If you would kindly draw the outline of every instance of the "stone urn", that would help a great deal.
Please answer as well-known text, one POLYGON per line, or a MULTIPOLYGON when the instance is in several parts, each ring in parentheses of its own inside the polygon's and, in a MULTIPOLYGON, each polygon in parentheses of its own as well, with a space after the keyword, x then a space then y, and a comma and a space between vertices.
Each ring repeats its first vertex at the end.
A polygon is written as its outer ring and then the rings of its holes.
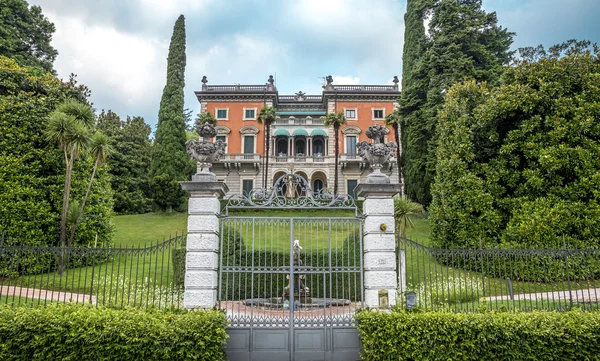
POLYGON ((189 140, 186 144, 186 148, 187 152, 192 158, 198 162, 198 166, 197 171, 193 178, 194 181, 216 181, 216 175, 210 171, 212 163, 220 159, 225 155, 226 143, 220 140, 213 142, 209 140, 217 135, 214 125, 207 123, 198 123, 196 126, 196 131, 202 140, 198 141, 194 140, 189 140))
POLYGON ((383 143, 384 136, 389 133, 389 129, 381 125, 377 124, 378 125, 370 126, 366 132, 367 137, 373 140, 372 143, 365 141, 359 142, 357 145, 357 149, 358 153, 365 161, 369 163, 373 171, 366 179, 365 183, 390 183, 389 176, 381 173, 381 169, 385 163, 387 163, 394 154, 397 146, 394 142, 383 143))

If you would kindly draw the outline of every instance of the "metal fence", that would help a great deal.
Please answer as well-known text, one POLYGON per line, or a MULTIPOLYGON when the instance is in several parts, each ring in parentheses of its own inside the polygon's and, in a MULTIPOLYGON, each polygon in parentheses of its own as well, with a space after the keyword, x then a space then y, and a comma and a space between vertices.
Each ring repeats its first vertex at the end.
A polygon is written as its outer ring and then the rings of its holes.
POLYGON ((0 303, 18 305, 43 305, 53 302, 71 302, 118 307, 158 308, 158 309, 183 307, 183 284, 185 268, 185 235, 181 234, 167 240, 136 246, 101 248, 79 248, 43 247, 14 245, 3 239, 0 243, 0 303))
POLYGON ((335 218, 295 218, 227 217, 222 219, 221 228, 219 287, 219 307, 226 312, 232 327, 249 327, 268 328, 293 326, 297 327, 343 325, 352 325, 354 312, 363 305, 362 252, 362 219, 357 217, 335 218))
POLYGON ((399 236, 399 293, 402 306, 414 304, 416 295, 416 307, 423 310, 448 310, 458 312, 470 312, 484 309, 501 310, 569 310, 576 307, 588 310, 600 308, 600 249, 572 249, 565 246, 561 249, 462 249, 440 249, 427 246, 399 236))

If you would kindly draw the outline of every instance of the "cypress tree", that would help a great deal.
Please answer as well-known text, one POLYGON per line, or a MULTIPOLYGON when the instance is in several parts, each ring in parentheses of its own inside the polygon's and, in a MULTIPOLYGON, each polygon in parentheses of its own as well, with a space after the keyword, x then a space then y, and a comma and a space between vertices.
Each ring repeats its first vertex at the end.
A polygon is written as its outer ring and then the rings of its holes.
POLYGON ((405 39, 403 53, 402 91, 399 103, 399 109, 401 114, 402 160, 406 192, 407 196, 411 199, 419 201, 424 198, 423 188, 419 185, 420 179, 425 169, 422 156, 427 151, 427 141, 430 136, 421 119, 421 113, 426 101, 428 80, 426 67, 423 61, 427 47, 427 40, 423 21, 427 10, 432 7, 432 0, 407 0, 407 11, 405 15, 405 39))
POLYGON ((151 161, 150 171, 151 185, 154 202, 159 208, 170 212, 184 203, 185 195, 178 182, 186 179, 190 172, 190 161, 185 149, 186 135, 185 131, 186 127, 184 111, 184 77, 186 61, 185 48, 185 18, 181 14, 175 23, 169 49, 167 64, 167 81, 163 91, 158 116, 158 121, 151 161))
POLYGON ((442 0, 434 2, 430 0, 408 1, 407 16, 407 30, 405 42, 405 52, 404 67, 408 63, 407 78, 403 80, 403 98, 400 105, 405 117, 404 129, 406 141, 404 142, 406 162, 405 178, 408 197, 427 206, 431 201, 430 187, 435 175, 436 128, 438 121, 438 112, 442 108, 447 90, 455 83, 469 80, 484 81, 492 85, 497 83, 505 65, 509 62, 511 55, 509 49, 513 34, 497 24, 496 13, 486 13, 481 7, 481 0, 442 0), (430 16, 428 37, 425 33, 423 22, 425 15, 430 16), (406 49, 414 45, 415 49, 406 49))

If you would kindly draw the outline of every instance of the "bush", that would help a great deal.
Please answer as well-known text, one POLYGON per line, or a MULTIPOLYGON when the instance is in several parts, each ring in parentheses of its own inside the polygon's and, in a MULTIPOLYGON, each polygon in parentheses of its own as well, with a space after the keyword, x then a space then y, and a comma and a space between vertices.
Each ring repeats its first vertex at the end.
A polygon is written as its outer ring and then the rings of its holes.
POLYGON ((174 283, 177 285, 182 286, 184 285, 186 266, 186 248, 176 248, 172 250, 172 258, 174 283))
POLYGON ((117 310, 99 307, 66 304, 37 308, 12 308, 0 305, 0 360, 177 360, 221 360, 225 356, 224 347, 227 337, 225 315, 217 311, 185 312, 145 311, 134 309, 117 310))
POLYGON ((600 313, 587 313, 580 311, 574 311, 562 313, 548 312, 514 313, 498 312, 461 314, 442 312, 419 313, 411 312, 383 313, 372 311, 363 311, 357 315, 359 332, 361 336, 363 348, 362 360, 541 360, 600 360, 600 313))
POLYGON ((561 248, 563 236, 569 248, 600 247, 600 169, 600 163, 596 159, 600 151, 600 116, 598 78, 600 74, 600 52, 596 49, 589 52, 588 43, 570 41, 555 48, 547 57, 537 61, 521 61, 506 69, 498 87, 472 81, 454 85, 447 93, 443 110, 439 114, 440 121, 437 131, 437 149, 436 176, 432 191, 431 217, 432 243, 441 248, 478 248, 480 241, 489 248, 509 246, 513 248, 561 248), (560 57, 560 51, 566 52, 566 56, 560 57))

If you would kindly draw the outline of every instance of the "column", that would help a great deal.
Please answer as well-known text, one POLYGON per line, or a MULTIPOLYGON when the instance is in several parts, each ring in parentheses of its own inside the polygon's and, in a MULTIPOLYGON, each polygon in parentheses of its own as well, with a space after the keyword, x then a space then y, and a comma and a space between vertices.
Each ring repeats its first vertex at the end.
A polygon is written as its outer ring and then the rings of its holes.
POLYGON ((363 205, 364 223, 363 253, 365 302, 366 306, 372 308, 385 307, 383 300, 387 300, 390 307, 396 304, 397 281, 396 272, 395 241, 394 202, 392 197, 400 191, 400 185, 387 183, 364 183, 358 184, 356 191, 357 196, 365 198, 363 205))
POLYGON ((188 192, 190 196, 188 206, 188 232, 186 246, 186 267, 185 280, 184 307, 188 309, 203 308, 211 308, 216 306, 217 300, 218 278, 219 222, 217 217, 220 212, 220 204, 219 199, 229 190, 225 182, 219 182, 197 174, 192 177, 192 182, 180 182, 183 189, 188 192))

